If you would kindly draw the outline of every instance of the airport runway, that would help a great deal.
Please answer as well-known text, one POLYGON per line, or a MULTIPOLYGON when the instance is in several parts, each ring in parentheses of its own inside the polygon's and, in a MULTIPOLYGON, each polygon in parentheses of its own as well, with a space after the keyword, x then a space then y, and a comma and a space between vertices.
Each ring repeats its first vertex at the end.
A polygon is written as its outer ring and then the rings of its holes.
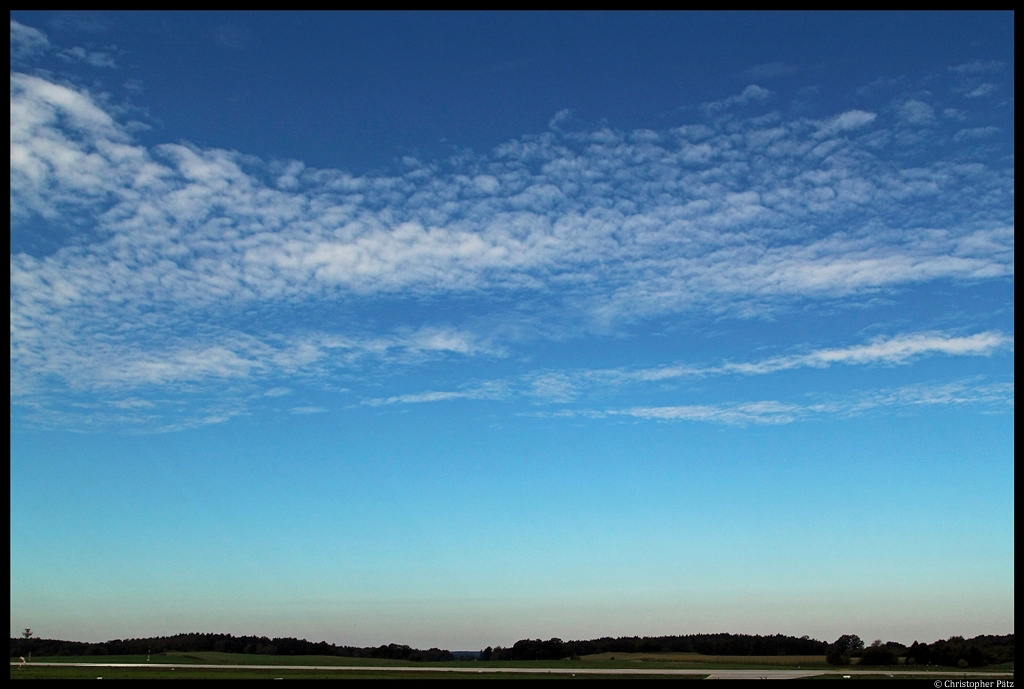
MULTIPOLYGON (((897 678, 901 675, 915 675, 926 674, 919 670, 892 670, 882 667, 870 670, 834 669, 780 669, 762 670, 718 669, 592 668, 461 667, 411 666, 349 666, 275 665, 173 664, 163 663, 44 663, 27 663, 31 666, 63 667, 128 668, 221 669, 330 671, 353 672, 425 672, 478 674, 489 673, 581 675, 658 675, 662 676, 685 675, 708 675, 707 679, 792 679, 826 674, 839 675, 887 675, 897 678)), ((948 672, 932 670, 937 676, 945 676, 999 678, 1013 677, 1013 673, 998 672, 964 672, 950 668, 948 672)), ((12 661, 11 666, 18 666, 18 661, 12 661)))

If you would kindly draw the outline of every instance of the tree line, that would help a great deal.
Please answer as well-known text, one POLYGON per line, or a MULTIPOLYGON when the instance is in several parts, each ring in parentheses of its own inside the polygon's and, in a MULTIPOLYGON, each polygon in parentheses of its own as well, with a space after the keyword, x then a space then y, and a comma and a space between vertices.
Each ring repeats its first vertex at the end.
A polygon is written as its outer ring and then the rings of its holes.
POLYGON ((834 665, 849 665, 857 659, 860 665, 885 666, 896 665, 902 657, 907 665, 931 665, 955 667, 978 667, 1012 661, 1014 657, 1014 634, 1000 636, 983 635, 968 639, 961 636, 956 636, 926 644, 915 641, 909 647, 897 642, 877 640, 867 647, 857 635, 843 635, 827 648, 826 661, 834 665))
POLYGON ((548 660, 610 652, 627 653, 655 653, 660 652, 697 653, 709 655, 824 655, 829 644, 804 636, 799 638, 780 634, 770 636, 719 633, 676 636, 600 638, 591 640, 563 641, 556 638, 545 641, 525 639, 517 642, 510 648, 487 648, 481 651, 481 659, 500 660, 548 660))
MULTIPOLYGON (((823 655, 830 664, 896 665, 902 657, 904 664, 975 667, 1012 661, 1014 657, 1014 635, 983 635, 967 639, 957 636, 927 644, 914 641, 910 647, 897 642, 877 640, 867 647, 857 635, 843 635, 831 644, 804 636, 799 638, 780 634, 769 636, 721 633, 674 636, 601 638, 589 640, 566 641, 556 638, 517 641, 512 647, 487 647, 478 653, 479 660, 556 660, 603 653, 654 653, 665 652, 744 656, 791 655, 823 655)), ((323 641, 316 643, 300 639, 247 636, 237 637, 229 634, 195 633, 94 643, 35 638, 29 629, 21 638, 11 637, 11 657, 28 656, 138 655, 150 653, 211 651, 231 653, 286 656, 313 655, 404 660, 414 662, 455 660, 455 655, 448 650, 435 648, 423 650, 393 643, 374 647, 340 646, 323 641)))
POLYGON ((527 639, 517 641, 511 648, 487 647, 480 652, 481 660, 556 660, 609 652, 628 653, 654 653, 665 652, 744 656, 795 655, 824 655, 828 663, 835 665, 857 664, 872 666, 896 665, 902 657, 905 664, 975 667, 1012 661, 1014 657, 1014 635, 994 636, 979 636, 969 639, 957 636, 927 644, 915 642, 909 647, 898 642, 877 640, 868 647, 857 635, 844 635, 831 644, 804 636, 800 638, 782 635, 766 636, 722 633, 678 636, 604 638, 582 641, 527 639))
POLYGON ((364 658, 391 659, 419 662, 453 660, 454 656, 449 650, 434 648, 423 650, 393 643, 376 647, 339 646, 322 641, 317 643, 293 638, 274 638, 250 636, 235 637, 229 634, 201 633, 180 634, 172 636, 107 641, 102 643, 93 643, 34 638, 30 635, 11 639, 11 658, 32 655, 41 656, 120 655, 138 655, 151 653, 212 651, 232 653, 276 655, 321 655, 364 658))

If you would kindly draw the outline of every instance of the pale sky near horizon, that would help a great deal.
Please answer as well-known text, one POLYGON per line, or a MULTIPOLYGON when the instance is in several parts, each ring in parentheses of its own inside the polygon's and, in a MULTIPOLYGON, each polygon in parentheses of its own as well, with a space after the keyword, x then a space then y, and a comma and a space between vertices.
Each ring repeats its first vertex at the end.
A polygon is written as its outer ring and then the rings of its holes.
POLYGON ((1013 632, 1014 74, 1012 13, 81 13, 11 12, 11 633, 93 641, 200 631, 282 636, 360 646, 390 643, 472 650, 530 639, 725 632, 914 641, 1013 632))

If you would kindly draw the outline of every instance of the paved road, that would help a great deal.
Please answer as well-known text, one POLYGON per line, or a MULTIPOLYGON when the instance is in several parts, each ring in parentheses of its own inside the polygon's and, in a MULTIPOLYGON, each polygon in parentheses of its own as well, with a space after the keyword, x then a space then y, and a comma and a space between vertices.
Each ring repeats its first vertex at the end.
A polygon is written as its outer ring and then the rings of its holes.
MULTIPOLYGON (((578 675, 708 675, 708 679, 791 679, 825 674, 846 675, 889 675, 894 677, 910 674, 923 674, 918 670, 890 670, 883 668, 867 670, 795 669, 762 670, 716 669, 593 668, 569 668, 481 667, 391 666, 359 666, 263 665, 185 664, 151 663, 46 663, 34 662, 29 665, 56 667, 132 668, 221 669, 348 671, 468 673, 553 674, 578 675)), ((950 668, 948 672, 938 671, 939 675, 955 674, 961 676, 994 678, 1013 677, 1013 672, 963 672, 950 668)), ((18 665, 18 661, 11 661, 11 667, 18 665)))

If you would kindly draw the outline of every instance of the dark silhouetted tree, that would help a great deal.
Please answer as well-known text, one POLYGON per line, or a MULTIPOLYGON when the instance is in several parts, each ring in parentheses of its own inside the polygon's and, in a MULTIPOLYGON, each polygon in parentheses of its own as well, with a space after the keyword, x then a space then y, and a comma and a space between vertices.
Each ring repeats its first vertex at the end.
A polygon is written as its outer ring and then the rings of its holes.
POLYGON ((838 665, 846 665, 850 663, 850 658, 853 651, 863 649, 864 645, 863 641, 856 635, 843 635, 830 645, 826 654, 826 660, 829 664, 838 665))
POLYGON ((915 640, 907 652, 907 660, 908 664, 926 665, 930 663, 930 649, 928 645, 919 643, 915 640))
POLYGON ((876 640, 864 651, 861 657, 861 664, 873 666, 889 666, 897 664, 898 661, 896 652, 890 647, 882 644, 881 640, 876 640))

